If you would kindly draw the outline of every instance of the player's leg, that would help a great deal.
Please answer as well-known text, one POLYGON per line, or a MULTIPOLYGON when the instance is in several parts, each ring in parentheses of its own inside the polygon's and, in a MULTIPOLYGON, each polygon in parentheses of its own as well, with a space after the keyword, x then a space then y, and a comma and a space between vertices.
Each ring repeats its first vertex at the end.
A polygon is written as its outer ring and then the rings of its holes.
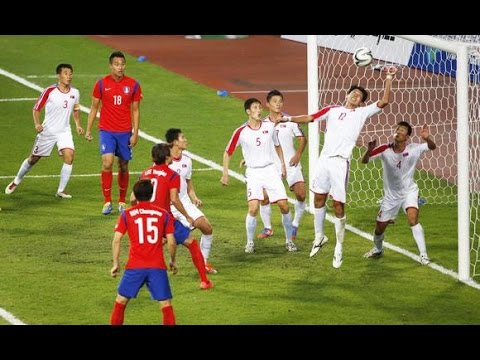
POLYGON ((195 219, 193 225, 202 232, 200 243, 201 252, 203 256, 205 263, 205 268, 208 273, 212 274, 216 274, 217 270, 213 266, 213 265, 208 263, 208 260, 210 252, 213 239, 213 229, 208 219, 204 215, 197 218, 193 217, 190 212, 186 211, 195 219))
POLYGON ((58 135, 58 140, 57 145, 59 152, 63 159, 63 163, 62 168, 60 174, 60 178, 59 185, 57 189, 56 196, 63 198, 71 198, 72 196, 65 192, 68 183, 72 173, 74 157, 74 147, 73 138, 70 131, 58 135))
POLYGON ((126 307, 130 299, 136 297, 140 289, 143 285, 147 278, 146 269, 127 269, 124 274, 119 284, 116 298, 112 312, 111 317, 111 325, 122 325, 124 321, 124 315, 126 307))
POLYGON ((414 238, 420 253, 420 260, 423 265, 427 265, 431 262, 429 257, 427 253, 424 231, 422 226, 418 220, 419 213, 418 206, 418 196, 416 202, 408 204, 405 210, 406 212, 408 223, 411 229, 414 238))
POLYGON ((292 235, 292 240, 296 240, 297 233, 300 222, 304 214, 306 203, 305 205, 306 192, 305 183, 302 179, 302 181, 296 182, 290 188, 294 193, 296 198, 295 205, 294 218, 292 224, 293 228, 292 235))
POLYGON ((271 223, 271 207, 270 202, 268 196, 264 189, 264 199, 261 201, 260 206, 260 217, 264 226, 262 231, 257 237, 257 238, 262 239, 267 238, 273 235, 273 231, 271 223))
POLYGON ((132 150, 129 146, 129 140, 131 136, 131 132, 124 132, 122 133, 118 133, 115 135, 117 140, 117 146, 115 154, 118 158, 118 174, 117 179, 119 188, 118 209, 120 213, 125 209, 126 205, 126 195, 128 190, 129 180, 129 171, 128 164, 132 157, 132 150))
POLYGON ((247 181, 246 180, 247 200, 248 210, 245 221, 247 240, 245 248, 245 253, 252 253, 255 251, 254 238, 257 222, 256 216, 258 214, 260 202, 264 199, 263 183, 262 178, 261 169, 255 169, 247 168, 245 173, 247 181))
POLYGON ((114 157, 116 146, 116 141, 113 135, 113 133, 101 130, 99 132, 99 138, 102 162, 101 183, 102 189, 102 193, 104 197, 104 204, 102 210, 102 214, 107 215, 112 212, 112 201, 111 192, 113 175, 112 173, 113 169, 114 157))
POLYGON ((46 136, 38 133, 34 142, 31 155, 26 159, 22 163, 13 181, 9 183, 5 189, 5 194, 11 194, 22 181, 25 176, 40 159, 42 157, 49 156, 55 144, 56 140, 54 137, 46 136))
POLYGON ((167 271, 164 269, 147 269, 148 277, 146 283, 148 289, 150 293, 153 300, 159 301, 160 307, 162 313, 163 321, 163 325, 175 325, 176 323, 175 316, 171 302, 172 296, 170 285, 168 279, 167 271))

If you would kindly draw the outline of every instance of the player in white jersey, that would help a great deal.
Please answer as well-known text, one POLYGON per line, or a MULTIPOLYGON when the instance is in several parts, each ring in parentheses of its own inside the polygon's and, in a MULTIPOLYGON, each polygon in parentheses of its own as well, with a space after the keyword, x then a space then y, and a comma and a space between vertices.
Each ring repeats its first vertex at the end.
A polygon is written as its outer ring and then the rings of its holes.
MULTIPOLYGON (((295 241, 297 234, 299 224, 305 210, 305 199, 306 195, 305 184, 300 160, 306 145, 306 138, 302 130, 298 124, 290 122, 279 122, 282 117, 287 116, 282 110, 284 102, 282 93, 277 90, 271 90, 267 95, 267 107, 270 109, 269 114, 265 120, 273 122, 282 148, 286 170, 286 179, 289 189, 294 192, 296 198, 295 209, 295 215, 293 221, 292 240, 295 241), (295 150, 294 140, 298 140, 298 145, 295 150)), ((264 199, 260 205, 260 214, 264 227, 263 231, 258 236, 258 238, 266 238, 274 234, 271 223, 271 209, 268 197, 264 195, 264 199)), ((276 164, 280 168, 280 161, 276 156, 276 164)))
POLYGON ((369 258, 375 258, 383 255, 383 247, 384 233, 388 225, 394 221, 401 207, 407 215, 407 220, 420 253, 420 262, 425 265, 431 263, 427 253, 423 227, 419 222, 419 211, 418 207, 419 189, 414 180, 414 176, 416 165, 422 154, 428 150, 434 150, 436 145, 431 137, 427 124, 423 126, 419 136, 426 142, 421 144, 415 143, 407 143, 412 133, 412 127, 408 122, 402 121, 397 126, 393 143, 376 146, 376 140, 369 142, 367 150, 362 159, 362 163, 368 163, 370 159, 378 159, 382 160, 383 173, 384 193, 377 216, 374 234, 374 247, 363 256, 369 258))
POLYGON ((294 252, 298 250, 292 239, 292 220, 285 190, 281 177, 275 164, 273 149, 275 147, 276 153, 281 162, 282 174, 286 173, 282 150, 273 123, 269 121, 262 121, 262 106, 260 100, 253 98, 248 98, 244 104, 244 109, 248 116, 248 121, 243 125, 235 130, 226 148, 223 158, 223 174, 220 181, 224 187, 228 185, 229 178, 228 174, 230 159, 237 146, 241 146, 246 168, 245 174, 246 178, 248 209, 246 219, 247 243, 245 249, 246 254, 255 252, 254 238, 256 227, 256 219, 260 202, 264 197, 264 188, 272 203, 278 203, 282 216, 282 223, 284 227, 286 246, 287 251, 294 252))
MULTIPOLYGON (((181 129, 175 128, 169 128, 165 135, 165 140, 171 147, 172 162, 169 164, 169 168, 176 172, 180 175, 181 180, 179 197, 186 211, 193 219, 193 227, 199 229, 202 233, 200 244, 201 251, 205 261, 205 269, 207 273, 216 275, 217 271, 212 264, 208 263, 208 259, 213 239, 213 229, 208 219, 199 208, 203 206, 202 200, 197 197, 192 180, 192 159, 184 153, 188 146, 188 142, 181 129)), ((171 210, 175 218, 182 222, 186 226, 191 226, 185 217, 172 204, 171 210)))
POLYGON ((73 112, 73 116, 76 126, 76 130, 79 135, 85 133, 80 123, 80 109, 79 100, 80 96, 79 91, 71 86, 73 75, 73 67, 69 64, 59 64, 56 69, 56 73, 58 78, 58 83, 47 87, 42 93, 38 99, 33 109, 33 117, 35 129, 38 133, 34 143, 31 155, 23 161, 15 178, 5 189, 5 194, 11 194, 22 181, 24 177, 41 158, 50 156, 50 155, 56 143, 59 155, 63 157, 64 162, 60 174, 60 180, 56 196, 62 198, 71 198, 72 196, 64 191, 71 176, 74 157, 74 144, 70 124, 70 119, 73 112), (40 124, 40 112, 45 106, 45 114, 44 121, 40 124))
POLYGON ((335 228, 336 242, 332 264, 334 268, 339 268, 343 262, 343 247, 346 218, 345 213, 346 191, 347 187, 351 155, 359 135, 367 119, 376 114, 380 113, 383 108, 389 104, 392 80, 397 68, 389 67, 387 73, 383 97, 378 101, 367 106, 362 106, 368 97, 368 93, 363 87, 353 84, 347 92, 345 106, 327 106, 316 113, 306 117, 285 117, 283 121, 308 122, 308 117, 312 120, 326 120, 326 128, 323 148, 317 161, 313 173, 312 186, 310 190, 314 193, 314 219, 315 237, 310 255, 315 256, 328 240, 324 233, 324 222, 326 215, 326 202, 328 194, 332 197, 335 216, 334 224, 335 228))

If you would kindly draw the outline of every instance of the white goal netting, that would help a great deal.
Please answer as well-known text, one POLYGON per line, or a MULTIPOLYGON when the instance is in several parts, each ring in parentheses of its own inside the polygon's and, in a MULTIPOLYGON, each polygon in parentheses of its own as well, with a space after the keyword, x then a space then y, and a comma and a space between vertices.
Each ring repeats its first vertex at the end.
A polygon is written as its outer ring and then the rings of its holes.
MULTIPOLYGON (((367 104, 378 100, 382 96, 385 76, 381 71, 384 66, 395 65, 399 68, 392 87, 391 105, 382 113, 368 120, 360 136, 352 158, 347 202, 350 207, 375 207, 383 192, 381 162, 372 162, 367 166, 361 164, 360 159, 369 141, 376 138, 378 144, 392 142, 396 123, 406 120, 414 127, 411 142, 422 142, 419 134, 422 126, 427 123, 438 149, 424 154, 418 164, 416 179, 420 189, 420 204, 424 203, 451 206, 457 206, 457 116, 456 55, 389 35, 322 35, 318 37, 319 107, 332 104, 344 104, 347 89, 353 84, 358 84, 366 88, 370 94, 367 104), (371 49, 374 57, 373 63, 366 67, 358 67, 353 64, 352 52, 361 45, 371 49)), ((469 43, 470 79, 468 92, 469 112, 469 163, 471 271, 472 277, 480 275, 479 251, 480 241, 480 94, 480 35, 443 35, 437 37, 450 41, 469 43)), ((320 134, 320 145, 324 141, 320 134)))

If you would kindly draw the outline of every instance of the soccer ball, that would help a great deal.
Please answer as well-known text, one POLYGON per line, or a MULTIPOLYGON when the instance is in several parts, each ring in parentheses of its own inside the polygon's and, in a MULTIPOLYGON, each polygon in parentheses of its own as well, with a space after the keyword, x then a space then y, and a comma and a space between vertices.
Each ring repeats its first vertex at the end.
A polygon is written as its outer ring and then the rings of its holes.
POLYGON ((371 51, 371 50, 366 47, 361 47, 356 50, 353 54, 353 58, 355 65, 360 66, 358 67, 363 67, 367 66, 372 62, 373 58, 371 51))

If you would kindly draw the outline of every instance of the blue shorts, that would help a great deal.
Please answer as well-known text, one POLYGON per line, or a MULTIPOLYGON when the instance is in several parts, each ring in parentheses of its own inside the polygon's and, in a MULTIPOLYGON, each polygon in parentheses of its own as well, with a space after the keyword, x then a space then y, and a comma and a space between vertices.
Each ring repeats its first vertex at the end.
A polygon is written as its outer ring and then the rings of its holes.
POLYGON ((126 269, 118 287, 118 294, 127 298, 135 298, 143 285, 146 284, 153 300, 162 301, 167 300, 172 298, 172 295, 166 270, 153 268, 145 268, 141 269, 126 269))
POLYGON ((175 219, 174 222, 174 228, 175 228, 174 232, 174 236, 177 244, 183 244, 189 237, 191 231, 189 227, 187 227, 180 222, 179 220, 175 219))
POLYGON ((108 154, 113 154, 118 157, 124 160, 128 161, 132 159, 132 150, 129 146, 129 140, 131 136, 131 132, 112 132, 103 130, 99 130, 99 135, 100 149, 101 155, 108 154))

